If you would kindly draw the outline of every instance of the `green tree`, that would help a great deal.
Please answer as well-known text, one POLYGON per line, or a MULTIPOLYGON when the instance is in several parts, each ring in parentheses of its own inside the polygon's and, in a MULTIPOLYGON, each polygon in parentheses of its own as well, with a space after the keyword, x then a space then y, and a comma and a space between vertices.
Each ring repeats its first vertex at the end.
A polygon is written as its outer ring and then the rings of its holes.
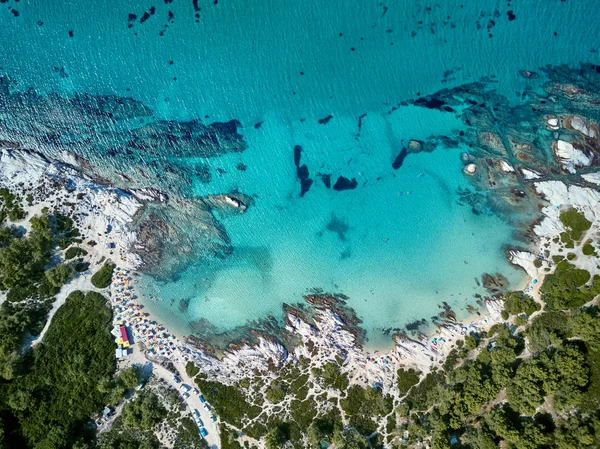
POLYGON ((133 388, 137 387, 140 383, 142 379, 142 374, 140 366, 132 366, 122 370, 119 375, 119 379, 126 388, 133 388))
POLYGON ((122 417, 125 427, 149 430, 153 428, 165 418, 167 414, 167 410, 162 406, 158 398, 154 393, 145 392, 132 402, 127 404, 124 408, 122 413, 122 417))
POLYGON ((106 262, 101 269, 94 274, 91 279, 92 285, 97 288, 102 289, 107 287, 111 284, 112 280, 112 276, 115 266, 112 262, 106 262))

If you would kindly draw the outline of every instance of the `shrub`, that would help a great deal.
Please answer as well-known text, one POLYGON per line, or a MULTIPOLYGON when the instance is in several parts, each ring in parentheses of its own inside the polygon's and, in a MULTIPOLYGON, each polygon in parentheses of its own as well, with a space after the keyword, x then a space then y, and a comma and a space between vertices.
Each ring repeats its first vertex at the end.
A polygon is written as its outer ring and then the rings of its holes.
POLYGON ((132 402, 127 404, 124 408, 122 414, 123 423, 125 427, 133 428, 137 428, 145 430, 150 430, 164 419, 167 415, 167 410, 163 407, 158 398, 154 393, 149 392, 145 392, 132 402))
POLYGON ((567 248, 574 248, 575 243, 579 242, 583 235, 591 226, 591 222, 586 219, 583 213, 571 208, 560 213, 560 219, 566 229, 560 236, 561 241, 565 246, 567 248))
MULTIPOLYGON (((529 316, 542 308, 530 297, 521 292, 511 292, 504 299, 504 312, 509 315, 517 315, 524 313, 529 316)), ((509 317, 503 314, 502 315, 505 320, 509 317)))
POLYGON ((419 382, 420 378, 420 373, 412 368, 406 370, 401 369, 397 371, 398 378, 397 383, 399 391, 401 396, 405 394, 415 385, 419 382))
POLYGON ((188 376, 192 378, 196 376, 199 372, 199 370, 195 365, 193 362, 189 362, 189 360, 186 365, 186 372, 188 376))
POLYGON ((74 258, 76 257, 83 256, 87 255, 87 251, 79 247, 75 247, 71 246, 66 250, 65 255, 65 259, 69 260, 74 258))
POLYGON ((142 379, 142 373, 140 367, 136 366, 132 366, 121 371, 119 375, 119 378, 123 384, 127 388, 133 388, 137 387, 140 383, 142 379))
POLYGON ((324 364, 320 370, 313 370, 314 377, 321 379, 324 387, 327 388, 334 388, 342 391, 346 388, 348 384, 348 380, 347 375, 341 373, 341 369, 338 363, 333 362, 329 362, 324 364))
POLYGON ((582 248, 582 253, 587 256, 595 256, 597 255, 596 251, 594 247, 591 243, 587 242, 582 248))
POLYGON ((214 408, 217 414, 226 422, 238 427, 242 427, 241 421, 246 416, 251 419, 259 415, 262 409, 255 405, 248 403, 243 393, 236 387, 206 380, 200 375, 195 378, 195 381, 206 398, 214 408))
POLYGON ((275 404, 281 402, 285 398, 286 394, 286 390, 282 384, 278 382, 274 381, 271 385, 267 387, 265 394, 266 399, 275 404))
POLYGON ((478 346, 479 342, 477 338, 474 337, 476 336, 471 335, 467 335, 464 340, 465 342, 465 346, 468 350, 472 350, 476 348, 478 346))
POLYGON ((76 262, 74 266, 74 270, 79 273, 80 273, 84 272, 88 270, 90 264, 88 262, 78 261, 76 262))
POLYGON ((366 436, 370 435, 376 430, 377 426, 373 420, 376 417, 385 415, 391 411, 392 405, 388 398, 383 396, 380 390, 368 387, 363 388, 355 384, 347 390, 346 398, 339 402, 346 415, 350 425, 356 429, 361 434, 366 436))
POLYGON ((97 288, 102 289, 107 287, 111 284, 112 280, 112 276, 114 269, 115 265, 111 262, 106 262, 100 270, 93 275, 91 279, 92 285, 97 288))
POLYGON ((558 264, 554 273, 547 275, 540 290, 543 299, 547 306, 548 310, 555 310, 575 308, 580 306, 592 300, 596 295, 600 293, 600 276, 595 275, 592 283, 589 287, 584 285, 590 280, 590 272, 577 268, 566 261, 563 261, 558 264))
POLYGON ((527 319, 525 315, 520 315, 515 318, 515 325, 520 326, 522 326, 526 324, 527 323, 527 319))

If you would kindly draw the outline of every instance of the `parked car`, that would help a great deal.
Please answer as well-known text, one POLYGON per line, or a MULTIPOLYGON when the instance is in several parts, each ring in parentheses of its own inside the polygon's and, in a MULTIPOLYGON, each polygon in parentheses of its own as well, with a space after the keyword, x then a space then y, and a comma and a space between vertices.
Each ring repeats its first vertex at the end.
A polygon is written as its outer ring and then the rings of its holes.
POLYGON ((183 394, 184 399, 188 399, 190 397, 189 392, 188 394, 187 392, 183 394))
POLYGON ((193 389, 194 394, 199 395, 200 395, 200 393, 198 389, 196 388, 193 389))
POLYGON ((189 392, 192 388, 188 385, 186 384, 182 384, 180 387, 181 391, 189 392))
POLYGON ((210 411, 210 408, 208 404, 206 403, 204 403, 203 407, 206 411, 210 411))
POLYGON ((181 383, 181 379, 177 376, 173 376, 173 380, 178 384, 181 383))
POLYGON ((198 417, 197 419, 196 417, 196 423, 198 427, 204 427, 204 424, 202 420, 198 417))
POLYGON ((194 417, 198 418, 200 415, 198 410, 196 409, 194 409, 192 413, 194 417))
POLYGON ((216 422, 217 419, 215 415, 213 414, 211 414, 210 417, 211 422, 214 422, 212 423, 216 422))
POLYGON ((200 430, 200 434, 202 437, 206 437, 208 434, 207 430, 203 427, 201 427, 200 430))
POLYGON ((201 395, 199 397, 201 403, 205 403, 206 402, 204 397, 205 396, 201 395))

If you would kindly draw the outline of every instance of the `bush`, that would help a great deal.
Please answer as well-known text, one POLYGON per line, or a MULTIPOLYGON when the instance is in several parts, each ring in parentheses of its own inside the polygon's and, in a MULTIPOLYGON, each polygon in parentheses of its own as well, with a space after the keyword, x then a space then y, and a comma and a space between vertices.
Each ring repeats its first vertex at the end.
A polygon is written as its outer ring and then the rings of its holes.
POLYGON ((587 256, 595 256, 597 255, 596 251, 594 247, 591 243, 586 243, 582 248, 582 253, 587 256))
MULTIPOLYGON (((518 315, 524 312, 526 315, 530 315, 537 311, 542 307, 538 304, 530 297, 521 292, 511 292, 505 297, 504 304, 504 310, 507 314, 512 315, 518 315)), ((508 317, 504 318, 504 313, 502 318, 507 319, 508 317)))
POLYGON ((112 280, 112 276, 115 266, 112 262, 106 262, 101 269, 92 276, 91 281, 93 286, 97 288, 102 289, 107 287, 111 284, 112 280))
POLYGON ((466 349, 471 350, 475 349, 478 345, 479 344, 479 340, 472 335, 467 335, 464 340, 466 349))
POLYGON ((81 273, 86 271, 88 270, 90 265, 88 262, 78 261, 74 264, 74 269, 77 273, 81 273))
POLYGON ((167 416, 167 410, 163 407, 158 398, 154 393, 144 392, 132 402, 127 404, 124 408, 122 414, 123 423, 125 427, 142 429, 143 430, 149 430, 153 428, 167 416))
POLYGON ((549 345, 559 343, 570 335, 570 329, 569 318, 566 313, 561 311, 557 312, 549 312, 536 316, 525 331, 529 341, 529 350, 534 353, 544 351, 549 345))
POLYGON ((242 419, 246 416, 251 419, 259 415, 262 409, 255 405, 248 403, 243 393, 237 387, 222 384, 218 382, 208 381, 200 375, 195 378, 195 381, 206 398, 214 408, 217 414, 226 422, 237 427, 243 427, 241 423, 242 419))
POLYGON ((285 398, 286 394, 286 390, 282 384, 275 381, 267 387, 265 394, 266 399, 275 404, 281 402, 285 398))
POLYGON ((87 255, 87 251, 81 248, 72 246, 66 250, 65 255, 65 259, 68 260, 72 259, 76 257, 83 256, 87 255))
POLYGON ((197 368, 193 362, 189 362, 189 360, 186 365, 186 372, 189 377, 194 378, 199 373, 199 369, 197 368))
POLYGON ((600 276, 595 275, 592 283, 589 287, 584 285, 590 280, 590 272, 577 268, 566 261, 563 261, 558 264, 554 273, 547 275, 540 290, 542 298, 546 304, 548 310, 557 310, 574 308, 579 307, 591 300, 600 293, 600 276))
POLYGON ((515 325, 520 326, 522 326, 526 324, 527 323, 527 319, 525 315, 520 315, 515 318, 515 325))
POLYGON ((341 373, 341 369, 338 363, 332 362, 326 362, 320 370, 314 370, 313 373, 315 377, 321 379, 324 387, 337 389, 343 391, 348 385, 348 380, 347 375, 341 373))
POLYGON ((136 366, 132 366, 121 371, 119 375, 119 379, 126 388, 135 388, 141 383, 142 379, 142 373, 140 367, 136 366))
POLYGON ((400 369, 397 373, 398 378, 397 383, 400 395, 401 397, 405 394, 415 385, 419 382, 421 373, 411 368, 407 370, 400 369))
POLYGON ((377 424, 372 419, 387 414, 392 410, 392 404, 387 397, 383 396, 380 390, 368 387, 364 388, 354 384, 347 391, 346 398, 339 402, 346 415, 350 425, 356 429, 361 434, 365 436, 371 435, 377 428, 377 424))
POLYGON ((560 213, 560 219, 566 230, 561 236, 561 240, 565 243, 572 241, 573 242, 578 242, 581 238, 584 232, 590 229, 592 223, 586 219, 583 213, 571 208, 560 213))

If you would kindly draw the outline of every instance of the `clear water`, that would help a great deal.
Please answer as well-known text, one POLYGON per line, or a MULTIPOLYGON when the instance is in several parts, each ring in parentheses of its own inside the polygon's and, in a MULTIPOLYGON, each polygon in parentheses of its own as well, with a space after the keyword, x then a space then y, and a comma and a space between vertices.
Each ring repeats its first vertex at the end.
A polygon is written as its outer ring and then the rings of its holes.
POLYGON ((311 286, 345 293, 363 321, 373 345, 383 344, 382 330, 437 313, 442 300, 461 308, 479 291, 475 281, 483 272, 502 272, 517 284, 522 276, 504 260, 503 245, 513 243, 512 225, 495 216, 473 215, 468 207, 457 205, 456 188, 466 186, 458 149, 409 156, 400 170, 392 171, 390 162, 408 140, 453 132, 462 125, 453 115, 408 106, 388 115, 390 108, 403 100, 488 76, 496 76, 496 90, 516 102, 524 82, 517 71, 552 64, 597 61, 598 36, 581 30, 595 30, 599 3, 592 0, 573 2, 525 0, 510 5, 499 1, 447 2, 443 5, 411 0, 350 2, 306 0, 199 1, 200 17, 196 23, 192 1, 155 2, 156 13, 141 25, 138 20, 151 4, 146 1, 98 2, 12 0, 0 7, 0 67, 17 82, 15 88, 62 93, 89 92, 131 96, 144 102, 160 117, 171 119, 241 120, 249 147, 246 152, 203 161, 188 160, 181 163, 207 163, 214 170, 210 185, 192 179, 195 195, 226 192, 233 188, 256 196, 256 204, 243 216, 222 219, 235 245, 234 256, 224 261, 198 261, 167 284, 144 279, 147 294, 159 292, 166 301, 147 305, 174 330, 189 332, 189 322, 205 317, 222 332, 271 313, 280 316, 282 302, 293 303, 311 286), (303 146, 303 158, 316 182, 302 199, 293 161, 293 145, 303 146), (358 189, 339 193, 326 189, 316 176, 318 172, 358 179, 358 189), (326 229, 333 216, 348 227, 342 235, 326 229), (183 314, 171 299, 191 298, 189 309, 183 314), (360 137, 356 140, 358 117, 366 112, 360 137), (160 37, 169 9, 175 18, 160 37), (132 28, 126 27, 129 12, 138 15, 132 28), (316 122, 330 114, 334 117, 326 126, 316 122), (249 167, 243 172, 234 168, 240 161, 249 167), (517 19, 508 21, 507 10, 513 11, 517 19), (17 18, 9 11, 10 6, 20 12, 17 18))

